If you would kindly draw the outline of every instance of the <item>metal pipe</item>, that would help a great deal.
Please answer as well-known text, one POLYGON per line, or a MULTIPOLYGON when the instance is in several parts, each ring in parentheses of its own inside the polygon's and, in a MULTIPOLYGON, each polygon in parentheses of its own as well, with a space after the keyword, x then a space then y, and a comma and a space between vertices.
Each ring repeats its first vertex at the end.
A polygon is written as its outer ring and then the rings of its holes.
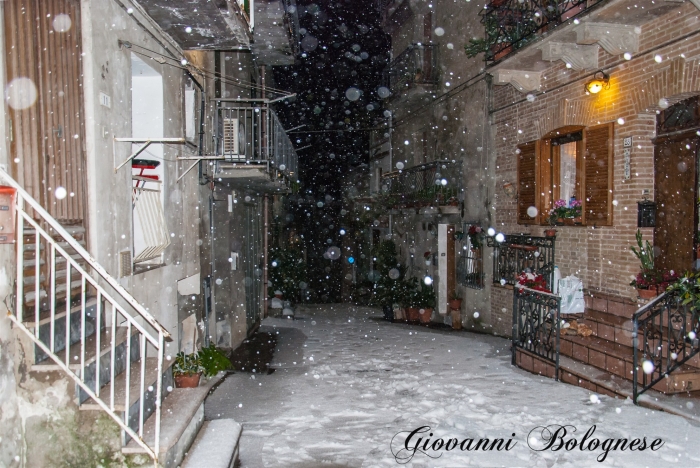
POLYGON ((269 220, 268 216, 269 206, 269 194, 265 193, 264 196, 263 208, 264 212, 263 246, 263 297, 262 318, 267 317, 268 313, 268 253, 269 245, 268 241, 269 229, 269 220))

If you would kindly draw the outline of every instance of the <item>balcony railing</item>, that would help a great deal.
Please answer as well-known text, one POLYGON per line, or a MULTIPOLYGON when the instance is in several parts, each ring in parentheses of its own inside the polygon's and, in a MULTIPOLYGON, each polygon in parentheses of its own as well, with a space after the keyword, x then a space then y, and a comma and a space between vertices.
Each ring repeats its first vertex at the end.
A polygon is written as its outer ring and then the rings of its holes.
POLYGON ((384 72, 383 81, 384 86, 388 87, 394 95, 400 94, 417 85, 435 85, 438 81, 438 70, 437 55, 438 49, 436 44, 421 44, 416 43, 410 45, 390 63, 384 72))
POLYGON ((480 13, 485 30, 485 44, 479 44, 480 41, 472 41, 472 45, 484 49, 486 62, 498 60, 515 50, 540 37, 543 33, 550 32, 559 25, 570 19, 580 15, 590 8, 607 0, 491 0, 480 13))
POLYGON ((454 162, 445 160, 427 163, 404 170, 395 171, 382 176, 381 183, 381 197, 385 205, 392 208, 449 205, 458 205, 462 198, 461 169, 461 162, 454 162))
POLYGON ((668 386, 682 385, 682 388, 674 388, 675 391, 687 391, 696 390, 687 379, 673 379, 669 377, 677 370, 682 370, 683 365, 700 352, 700 315, 693 307, 693 303, 685 304, 678 294, 666 292, 638 310, 633 316, 633 364, 632 368, 633 392, 633 401, 637 403, 639 396, 649 389, 657 385, 668 386))
POLYGON ((486 237, 487 245, 494 248, 493 261, 493 283, 515 285, 520 274, 527 269, 533 273, 543 275, 546 281, 548 290, 552 290, 554 267, 555 237, 535 237, 527 235, 505 235, 503 242, 498 242, 495 237, 486 237))
POLYGON ((291 181, 297 180, 298 158, 290 139, 274 111, 266 106, 229 106, 230 103, 220 99, 215 122, 216 134, 215 138, 216 154, 224 157, 227 162, 267 165, 270 172, 276 172, 291 181))

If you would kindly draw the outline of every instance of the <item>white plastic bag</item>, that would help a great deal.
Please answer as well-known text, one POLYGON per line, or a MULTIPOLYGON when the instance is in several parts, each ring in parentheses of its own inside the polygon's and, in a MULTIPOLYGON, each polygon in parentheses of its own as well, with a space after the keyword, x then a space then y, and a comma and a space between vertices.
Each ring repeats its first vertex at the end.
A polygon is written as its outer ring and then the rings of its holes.
POLYGON ((561 314, 583 313, 585 310, 585 302, 583 292, 583 281, 572 275, 559 280, 558 291, 561 298, 561 314))

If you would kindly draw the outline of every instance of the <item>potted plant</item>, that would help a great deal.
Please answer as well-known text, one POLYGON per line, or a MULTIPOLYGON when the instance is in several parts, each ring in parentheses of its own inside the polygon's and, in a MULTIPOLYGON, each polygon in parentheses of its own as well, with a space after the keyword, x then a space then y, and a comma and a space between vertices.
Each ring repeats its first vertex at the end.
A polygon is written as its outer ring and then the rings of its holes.
POLYGON ((232 363, 223 351, 211 344, 207 347, 204 347, 198 352, 204 375, 207 377, 212 377, 220 372, 230 370, 232 367, 232 363))
POLYGON ((450 295, 448 303, 451 309, 461 309, 462 299, 458 292, 454 289, 450 295))
POLYGON ((420 322, 424 324, 430 323, 436 302, 436 296, 432 286, 421 284, 418 295, 419 315, 420 322))
POLYGON ((660 270, 655 267, 654 260, 653 247, 649 241, 642 241, 642 235, 639 229, 635 236, 637 243, 637 247, 631 246, 630 248, 634 254, 639 259, 641 266, 641 270, 630 284, 637 289, 638 296, 643 299, 651 299, 667 288, 672 283, 678 280, 678 274, 672 270, 660 270))
POLYGON ((546 280, 543 275, 526 271, 519 275, 516 287, 523 288, 528 288, 533 290, 542 292, 551 293, 547 286, 546 280))
POLYGON ((682 305, 689 305, 690 311, 697 316, 698 312, 700 309, 700 272, 696 271, 697 272, 687 272, 684 276, 673 283, 665 290, 669 293, 677 294, 682 305))
POLYGON ((550 212, 548 220, 551 225, 562 225, 566 224, 571 225, 581 223, 582 209, 581 202, 575 199, 571 200, 568 205, 566 201, 562 199, 555 201, 553 209, 550 212))
POLYGON ((556 229, 552 228, 556 225, 556 220, 552 218, 551 214, 547 219, 547 220, 551 227, 547 229, 543 230, 546 237, 556 237, 556 233, 557 233, 556 229))
POLYGON ((173 368, 173 374, 176 385, 179 388, 194 388, 198 386, 201 375, 204 370, 200 359, 197 353, 186 354, 183 352, 179 352, 176 356, 173 368))
POLYGON ((476 225, 471 225, 467 233, 469 238, 472 250, 474 251, 478 249, 482 246, 483 230, 480 226, 476 225))
POLYGON ((400 299, 399 304, 405 308, 407 321, 416 322, 420 320, 419 307, 419 297, 418 280, 415 278, 411 278, 404 282, 400 299))

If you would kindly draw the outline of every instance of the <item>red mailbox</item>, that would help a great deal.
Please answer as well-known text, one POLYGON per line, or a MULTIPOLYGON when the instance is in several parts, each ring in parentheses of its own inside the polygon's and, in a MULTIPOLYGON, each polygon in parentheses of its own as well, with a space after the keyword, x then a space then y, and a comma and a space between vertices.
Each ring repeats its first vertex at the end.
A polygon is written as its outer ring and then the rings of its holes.
POLYGON ((0 186, 0 244, 14 243, 15 239, 15 228, 16 224, 15 220, 16 212, 15 207, 16 189, 6 186, 0 186))

